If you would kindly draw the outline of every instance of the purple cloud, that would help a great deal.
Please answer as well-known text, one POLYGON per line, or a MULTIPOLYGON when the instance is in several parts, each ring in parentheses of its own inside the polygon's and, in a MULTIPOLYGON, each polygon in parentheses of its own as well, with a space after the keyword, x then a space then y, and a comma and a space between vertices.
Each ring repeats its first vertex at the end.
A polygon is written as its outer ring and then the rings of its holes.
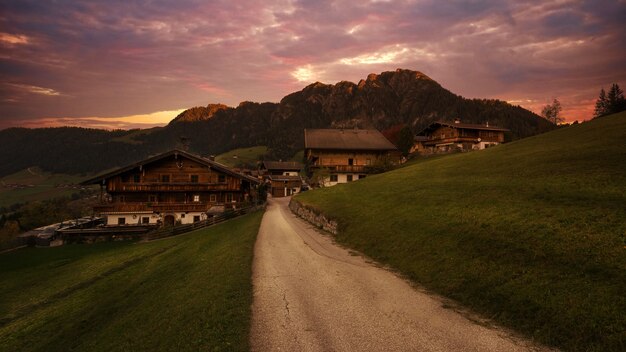
POLYGON ((235 105, 242 100, 273 101, 314 81, 332 83, 342 80, 357 81, 371 73, 402 67, 422 71, 454 92, 469 97, 500 98, 537 111, 555 96, 563 102, 566 116, 571 120, 587 118, 600 87, 626 81, 626 40, 622 34, 626 5, 623 1, 433 1, 238 1, 152 1, 148 2, 98 1, 47 2, 32 0, 0 3, 0 79, 0 128, 12 125, 32 125, 35 120, 45 118, 117 117, 175 110, 215 102, 235 105))

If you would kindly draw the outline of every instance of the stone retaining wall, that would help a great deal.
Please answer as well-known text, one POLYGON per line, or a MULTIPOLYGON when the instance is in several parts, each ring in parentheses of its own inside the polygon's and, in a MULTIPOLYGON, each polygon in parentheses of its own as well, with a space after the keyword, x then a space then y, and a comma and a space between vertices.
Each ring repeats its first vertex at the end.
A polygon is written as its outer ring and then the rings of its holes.
POLYGON ((293 213, 307 221, 317 227, 333 234, 337 236, 338 230, 338 225, 336 221, 328 219, 325 215, 320 213, 314 209, 310 207, 306 206, 302 204, 298 201, 292 198, 289 204, 289 208, 293 213))

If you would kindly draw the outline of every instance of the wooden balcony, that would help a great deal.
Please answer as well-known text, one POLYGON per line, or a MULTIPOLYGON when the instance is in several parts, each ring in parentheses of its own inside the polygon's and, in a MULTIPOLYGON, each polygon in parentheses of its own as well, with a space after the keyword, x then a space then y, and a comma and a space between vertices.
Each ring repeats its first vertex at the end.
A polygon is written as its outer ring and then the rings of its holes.
POLYGON ((110 191, 114 191, 119 192, 123 191, 132 192, 184 192, 207 191, 238 191, 240 190, 239 186, 235 187, 226 183, 189 183, 114 183, 110 185, 110 191))
MULTIPOLYGON (((430 139, 421 143, 426 146, 431 146, 440 144, 453 143, 479 143, 478 137, 450 137, 448 138, 442 138, 444 139, 438 138, 430 139)), ((486 142, 502 142, 501 139, 496 136, 492 137, 481 137, 479 141, 486 142)))
POLYGON ((121 212, 204 212, 213 206, 224 204, 212 203, 202 203, 198 202, 182 203, 166 203, 162 202, 160 203, 113 203, 101 204, 94 207, 94 211, 98 213, 121 212))
POLYGON ((367 173, 368 171, 368 167, 370 166, 362 165, 314 165, 310 168, 326 168, 331 172, 335 172, 356 173, 367 173))

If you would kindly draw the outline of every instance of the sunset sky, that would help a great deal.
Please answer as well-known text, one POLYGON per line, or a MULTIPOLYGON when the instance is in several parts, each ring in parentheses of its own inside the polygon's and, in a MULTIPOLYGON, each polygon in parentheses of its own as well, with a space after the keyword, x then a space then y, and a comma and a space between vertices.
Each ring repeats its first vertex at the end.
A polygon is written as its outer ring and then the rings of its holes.
POLYGON ((524 1, 500 0, 478 1, 375 1, 165 1, 82 1, 0 0, 0 129, 12 126, 36 127, 69 125, 103 128, 142 128, 165 124, 185 108, 221 102, 235 107, 240 101, 277 102, 285 95, 316 81, 335 83, 342 80, 357 82, 368 74, 404 68, 423 72, 454 93, 470 98, 498 98, 537 112, 555 97, 561 101, 567 121, 590 119, 600 88, 616 83, 626 89, 626 0, 601 1, 524 1))

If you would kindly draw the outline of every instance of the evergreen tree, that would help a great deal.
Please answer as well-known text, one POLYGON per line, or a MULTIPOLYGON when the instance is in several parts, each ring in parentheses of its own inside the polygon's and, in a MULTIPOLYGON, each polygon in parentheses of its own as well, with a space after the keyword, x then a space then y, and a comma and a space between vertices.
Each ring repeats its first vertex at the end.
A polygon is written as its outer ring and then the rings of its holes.
POLYGON ((608 109, 608 113, 611 114, 617 113, 626 110, 626 101, 624 97, 623 92, 620 88, 618 84, 613 84, 607 95, 608 109))
POLYGON ((597 117, 613 114, 626 110, 626 100, 624 97, 623 92, 619 86, 619 85, 614 83, 608 93, 608 95, 602 88, 598 100, 597 99, 594 114, 594 118, 597 117))
POLYGON ((598 99, 596 102, 594 112, 594 118, 602 116, 606 114, 608 104, 605 90, 602 88, 598 99))

